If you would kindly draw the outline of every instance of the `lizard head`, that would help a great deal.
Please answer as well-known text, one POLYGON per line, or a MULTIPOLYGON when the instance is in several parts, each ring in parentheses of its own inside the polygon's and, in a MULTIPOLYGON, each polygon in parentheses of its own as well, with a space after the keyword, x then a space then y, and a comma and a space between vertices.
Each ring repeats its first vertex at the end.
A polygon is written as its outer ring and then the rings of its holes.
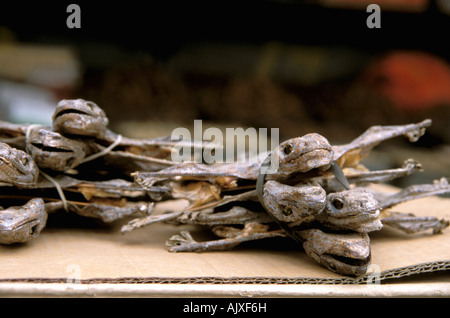
POLYGON ((316 133, 312 133, 301 137, 292 138, 281 143, 272 153, 272 158, 278 165, 277 173, 284 175, 288 175, 297 172, 306 172, 316 168, 323 170, 327 170, 331 165, 333 158, 333 150, 328 140, 324 137, 316 133))
POLYGON ((58 171, 65 171, 76 166, 82 162, 86 155, 84 143, 81 141, 67 138, 58 133, 42 128, 35 128, 30 131, 27 139, 27 143, 26 147, 28 152, 36 163, 41 168, 47 168, 58 171))
POLYGON ((285 222, 304 222, 312 220, 314 217, 324 209, 326 202, 326 192, 320 186, 311 186, 297 187, 286 185, 273 180, 265 182, 264 186, 264 192, 263 197, 265 206, 274 217, 280 221, 285 222))
POLYGON ((22 243, 37 236, 45 226, 47 219, 47 214, 45 210, 44 201, 40 198, 36 198, 31 200, 24 205, 11 207, 0 211, 0 243, 3 244, 22 243))
POLYGON ((38 167, 30 155, 23 151, 12 147, 4 143, 0 143, 0 181, 6 182, 21 187, 29 185, 32 185, 37 182, 39 171, 38 167))
POLYGON ((365 274, 370 264, 371 258, 370 240, 367 233, 358 233, 354 232, 346 233, 329 233, 319 229, 314 228, 297 232, 297 234, 303 241, 303 247, 306 253, 321 265, 332 271, 342 275, 353 276, 359 276, 365 274))
POLYGON ((85 136, 101 138, 104 136, 109 121, 104 111, 98 106, 95 103, 81 99, 77 99, 73 100, 61 100, 58 104, 55 110, 52 118, 53 120, 53 130, 64 134, 85 136))
POLYGON ((328 194, 327 196, 325 209, 318 216, 318 221, 331 228, 351 230, 365 233, 381 229, 382 225, 380 218, 380 211, 379 204, 375 197, 368 191, 360 188, 356 188, 349 190, 328 194))

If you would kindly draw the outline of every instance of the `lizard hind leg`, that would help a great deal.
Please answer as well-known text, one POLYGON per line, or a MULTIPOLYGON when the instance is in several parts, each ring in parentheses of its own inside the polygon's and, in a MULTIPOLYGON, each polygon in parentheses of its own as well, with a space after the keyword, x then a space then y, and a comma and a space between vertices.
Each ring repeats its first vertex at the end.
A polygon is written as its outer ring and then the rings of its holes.
POLYGON ((256 240, 265 238, 278 237, 285 237, 285 234, 281 231, 267 231, 266 226, 258 223, 247 223, 243 229, 239 229, 231 226, 219 226, 213 227, 213 232, 217 235, 223 237, 222 239, 200 242, 195 241, 190 233, 186 231, 179 232, 180 234, 172 236, 166 243, 166 244, 170 252, 195 252, 212 251, 229 250, 243 242, 256 240))
POLYGON ((446 194, 450 193, 450 187, 449 180, 444 177, 439 180, 435 180, 432 184, 425 184, 413 185, 409 186, 394 194, 374 193, 379 201, 381 209, 384 209, 392 207, 403 202, 404 202, 421 198, 436 195, 446 194))
POLYGON ((408 234, 412 234, 426 231, 432 229, 432 234, 440 234, 444 229, 448 227, 450 223, 448 220, 440 219, 434 217, 424 216, 420 217, 410 213, 390 212, 389 216, 382 219, 383 224, 397 229, 403 232, 408 234))

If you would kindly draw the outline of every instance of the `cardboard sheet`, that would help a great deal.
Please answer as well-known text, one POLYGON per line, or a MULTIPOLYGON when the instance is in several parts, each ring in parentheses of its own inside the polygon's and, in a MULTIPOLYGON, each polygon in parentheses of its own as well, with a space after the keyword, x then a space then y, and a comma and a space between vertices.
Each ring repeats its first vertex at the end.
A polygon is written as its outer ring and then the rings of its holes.
MULTIPOLYGON (((372 266, 367 276, 355 279, 335 274, 322 267, 306 255, 303 250, 288 239, 276 239, 251 242, 241 245, 230 251, 195 253, 171 253, 166 250, 165 241, 171 236, 182 230, 189 229, 197 240, 214 238, 207 229, 189 226, 177 226, 166 224, 154 224, 123 235, 119 233, 121 222, 108 227, 95 225, 91 220, 84 225, 78 217, 77 224, 70 223, 70 218, 55 226, 50 223, 38 238, 23 245, 7 246, 0 246, 0 283, 40 282, 127 283, 221 283, 236 284, 240 283, 279 284, 321 283, 330 284, 354 283, 363 282, 368 276, 378 273, 381 280, 409 275, 450 269, 450 227, 438 235, 433 235, 429 232, 412 235, 407 235, 393 229, 385 228, 370 235, 372 248, 372 266)), ((429 197, 408 202, 395 207, 395 211, 434 216, 450 220, 450 198, 429 197)), ((175 208, 174 203, 164 203, 157 207, 159 211, 175 208)), ((61 215, 50 215, 49 218, 61 218, 61 215)), ((177 202, 180 207, 184 202, 177 202)))

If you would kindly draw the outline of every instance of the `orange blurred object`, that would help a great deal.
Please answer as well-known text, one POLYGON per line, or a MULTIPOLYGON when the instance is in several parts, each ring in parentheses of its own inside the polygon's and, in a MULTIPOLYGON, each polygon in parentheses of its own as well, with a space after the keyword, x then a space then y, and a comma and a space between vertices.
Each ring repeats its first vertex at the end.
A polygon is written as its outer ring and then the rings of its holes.
POLYGON ((380 60, 376 61, 370 65, 365 74, 365 80, 369 87, 376 90, 390 99, 397 108, 404 110, 410 110, 429 109, 439 105, 446 104, 450 105, 450 66, 446 61, 438 57, 428 53, 417 51, 419 52, 394 52, 389 54, 380 60))

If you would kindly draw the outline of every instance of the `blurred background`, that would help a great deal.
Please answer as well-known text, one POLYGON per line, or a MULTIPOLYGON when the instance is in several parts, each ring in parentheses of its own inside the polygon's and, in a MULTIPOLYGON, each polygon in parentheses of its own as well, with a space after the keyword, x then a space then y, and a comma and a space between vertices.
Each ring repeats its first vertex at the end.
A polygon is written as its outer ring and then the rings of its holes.
POLYGON ((50 124, 54 107, 60 99, 81 98, 95 102, 104 109, 110 121, 110 129, 130 137, 147 138, 169 135, 175 127, 192 127, 194 119, 203 119, 204 126, 231 127, 279 128, 280 141, 311 132, 319 132, 335 144, 349 142, 373 125, 405 124, 431 118, 434 126, 416 144, 410 144, 401 138, 378 146, 365 163, 374 170, 399 167, 410 156, 422 162, 425 172, 396 181, 398 185, 431 181, 450 174, 450 47, 448 43, 450 28, 450 0, 338 0, 172 1, 134 2, 74 1, 81 8, 81 28, 67 28, 69 1, 2 4, 0 15, 0 119, 19 123, 35 123, 50 124), (381 9, 381 28, 368 28, 366 22, 371 13, 365 11, 370 3, 379 4, 381 9))

